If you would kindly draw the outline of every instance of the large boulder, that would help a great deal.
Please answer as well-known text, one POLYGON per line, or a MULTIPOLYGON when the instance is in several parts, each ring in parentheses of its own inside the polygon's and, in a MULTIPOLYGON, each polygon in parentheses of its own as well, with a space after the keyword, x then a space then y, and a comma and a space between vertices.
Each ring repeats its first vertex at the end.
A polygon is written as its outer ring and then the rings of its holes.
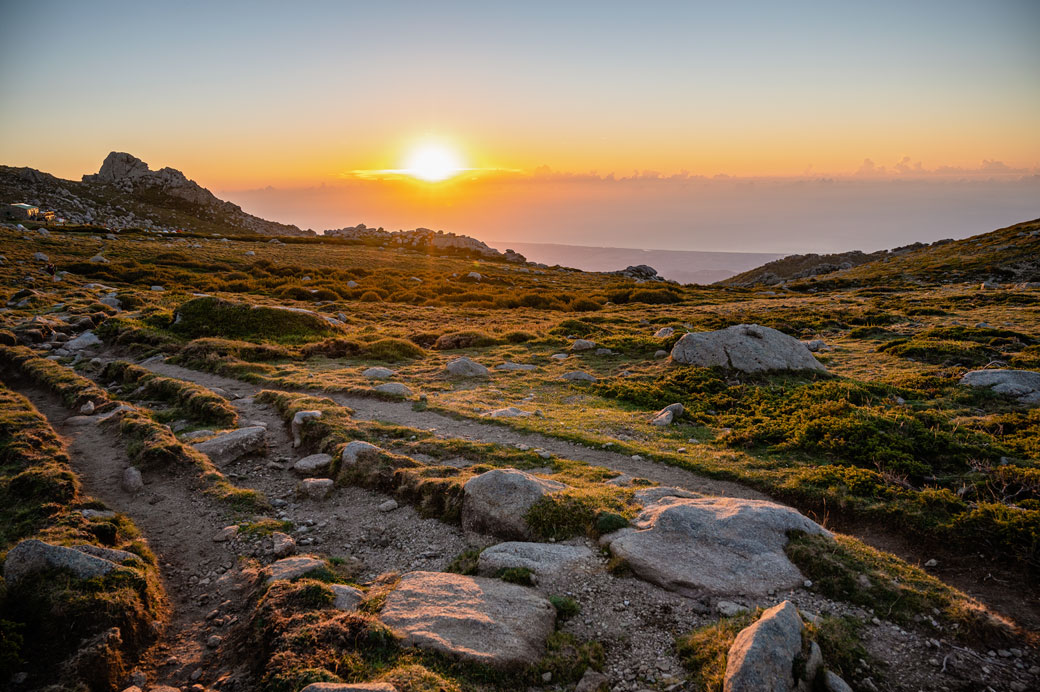
POLYGON ((3 567, 3 575, 7 583, 12 585, 33 574, 51 568, 67 570, 74 576, 81 579, 87 579, 103 576, 119 568, 120 564, 108 558, 132 555, 121 551, 110 551, 101 555, 90 554, 92 546, 78 546, 73 548, 51 544, 35 539, 27 539, 20 542, 8 552, 3 567))
POLYGON ((589 563, 593 557, 592 551, 584 546, 527 542, 506 542, 491 546, 482 551, 478 559, 478 570, 480 574, 492 576, 505 569, 524 568, 539 576, 565 572, 589 563))
POLYGON ((462 525, 465 530, 489 534, 512 539, 529 539, 533 535, 524 517, 532 506, 548 494, 565 489, 567 485, 554 481, 540 478, 515 469, 495 469, 474 477, 465 483, 462 513, 462 525))
POLYGON ((266 568, 267 583, 281 580, 292 580, 312 571, 326 567, 325 561, 317 558, 306 556, 296 556, 281 559, 273 563, 266 568))
POLYGON ((64 345, 65 348, 71 350, 80 350, 100 346, 103 341, 91 331, 86 331, 78 336, 68 341, 64 345))
POLYGON ((454 658, 501 668, 519 668, 535 663, 544 655, 546 638, 554 631, 555 609, 549 601, 531 589, 493 579, 434 572, 413 572, 405 575, 387 598, 379 619, 403 639, 404 644, 445 654, 454 658))
POLYGON ((742 324, 711 332, 687 333, 676 343, 671 352, 671 358, 675 363, 705 367, 717 366, 750 373, 780 370, 806 370, 826 372, 826 368, 817 360, 802 342, 775 329, 758 325, 742 324))
POLYGON ((997 393, 1015 398, 1020 402, 1031 406, 1040 404, 1040 373, 1031 371, 1002 369, 970 371, 961 378, 960 383, 967 386, 988 388, 997 393))
POLYGON ((766 689, 775 692, 800 692, 812 689, 812 683, 822 663, 822 657, 815 643, 803 647, 802 633, 804 626, 794 604, 787 600, 764 612, 757 622, 739 632, 729 650, 723 688, 724 692, 759 692, 766 689), (795 665, 798 659, 802 665, 795 665))
POLYGON ((644 508, 632 523, 633 528, 626 528, 604 537, 613 555, 625 561, 636 575, 660 586, 693 597, 714 594, 766 595, 770 590, 797 587, 805 578, 784 554, 788 531, 830 535, 825 529, 791 508, 766 501, 716 497, 706 498, 684 498, 667 496, 644 508))
POLYGON ((448 363, 445 369, 447 374, 452 377, 485 377, 489 376, 490 372, 485 366, 466 357, 460 357, 448 363))
POLYGON ((251 426, 230 431, 194 445, 195 449, 205 454, 216 464, 221 465, 229 463, 249 454, 260 454, 266 452, 267 440, 267 432, 264 426, 251 426))

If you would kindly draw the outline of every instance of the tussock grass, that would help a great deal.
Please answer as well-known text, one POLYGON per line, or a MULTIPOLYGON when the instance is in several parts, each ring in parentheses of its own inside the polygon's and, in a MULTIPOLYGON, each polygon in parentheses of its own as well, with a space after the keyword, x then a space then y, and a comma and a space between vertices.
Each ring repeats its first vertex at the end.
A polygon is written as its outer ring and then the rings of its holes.
POLYGON ((225 427, 237 426, 239 414, 229 401, 204 387, 188 381, 157 375, 146 369, 125 361, 115 361, 108 364, 101 375, 107 379, 117 379, 125 384, 139 388, 141 398, 158 398, 171 404, 193 419, 204 425, 210 424, 225 427))

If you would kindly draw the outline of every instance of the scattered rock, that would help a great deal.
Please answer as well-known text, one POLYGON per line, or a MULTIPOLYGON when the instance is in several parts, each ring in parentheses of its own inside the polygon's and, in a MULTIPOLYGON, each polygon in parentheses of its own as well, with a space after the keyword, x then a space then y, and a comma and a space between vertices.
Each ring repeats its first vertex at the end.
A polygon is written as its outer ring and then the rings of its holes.
POLYGON ((460 357, 448 363, 445 368, 446 372, 449 376, 460 377, 486 377, 491 373, 485 366, 472 360, 467 357, 460 357))
POLYGON ((121 486, 124 491, 128 493, 135 494, 142 491, 144 487, 142 476, 140 470, 135 467, 131 466, 124 470, 121 481, 121 486))
POLYGON ((784 554, 788 531, 797 530, 812 534, 831 535, 826 530, 793 509, 767 501, 715 497, 693 499, 665 497, 643 509, 632 523, 634 528, 624 528, 603 538, 614 555, 626 561, 635 574, 662 587, 693 597, 700 597, 706 593, 764 595, 775 589, 794 588, 802 584, 805 578, 784 554))
POLYGON ((824 692, 853 692, 852 688, 840 677, 830 670, 825 670, 822 681, 824 692))
POLYGON ((659 350, 655 351, 654 356, 655 359, 661 359, 666 358, 669 354, 669 352, 660 348, 659 350))
POLYGON ((313 476, 325 472, 330 468, 332 460, 332 456, 324 453, 316 453, 302 458, 295 462, 293 466, 293 470, 300 475, 309 476, 313 476))
POLYGON ((814 353, 822 351, 826 349, 827 347, 826 343, 820 339, 815 339, 804 342, 806 347, 809 351, 814 353))
POLYGON ((342 683, 321 682, 317 683, 312 683, 303 688, 300 692, 397 692, 397 688, 388 683, 342 683))
POLYGON ((398 382, 386 382, 378 385, 374 387, 374 391, 385 394, 401 397, 408 397, 414 395, 411 389, 402 383, 398 382))
POLYGON ((967 372, 960 380, 960 384, 975 387, 983 387, 990 388, 993 392, 1018 399, 1022 403, 1032 406, 1040 404, 1040 373, 1025 370, 993 369, 991 370, 978 370, 967 372))
POLYGON ((216 436, 208 440, 193 445, 195 449, 205 454, 217 465, 228 464, 248 454, 260 454, 266 452, 267 442, 267 432, 265 428, 260 426, 252 426, 237 429, 216 436))
POLYGON ((500 569, 525 568, 537 575, 547 575, 566 571, 585 564, 593 558, 593 553, 588 547, 580 546, 527 542, 507 542, 488 547, 482 551, 478 559, 478 570, 481 575, 494 576, 500 569))
POLYGON ((573 352, 580 352, 592 350, 597 348, 598 344, 592 340, 582 339, 577 339, 572 343, 571 350, 573 352))
POLYGON ((363 598, 363 592, 356 588, 341 584, 331 584, 330 587, 335 595, 335 599, 333 605, 336 609, 344 611, 353 611, 357 609, 363 598))
POLYGON ((649 422, 653 425, 662 427, 670 425, 674 422, 674 420, 682 415, 684 411, 684 406, 680 403, 673 403, 658 411, 649 422))
POLYGON ((599 692, 609 684, 609 678, 604 674, 589 668, 585 672, 575 688, 574 692, 599 692))
POLYGON ((565 489, 566 485, 552 480, 542 479, 516 469, 495 469, 474 477, 465 483, 462 513, 462 525, 464 530, 495 535, 505 538, 526 539, 532 536, 524 517, 530 508, 545 495, 565 489))
POLYGON ((589 373, 582 371, 572 371, 561 375, 561 379, 571 381, 577 381, 596 382, 598 379, 589 373))
POLYGON ((286 557, 292 555, 296 552, 296 541, 290 536, 281 532, 274 532, 271 534, 272 544, 272 554, 276 557, 286 557))
POLYGON ((396 510, 399 506, 395 500, 391 499, 379 504, 377 508, 380 512, 390 512, 396 510))
POLYGON ((364 452, 383 452, 380 448, 370 443, 362 441, 356 440, 347 444, 344 448, 341 454, 341 463, 345 466, 351 466, 357 463, 357 455, 364 452))
POLYGON ((234 538, 238 532, 238 525, 232 525, 223 528, 223 529, 212 536, 211 541, 218 543, 224 543, 234 538))
POLYGON ((504 362, 495 367, 496 370, 505 371, 532 371, 537 369, 537 366, 530 364, 520 364, 512 362, 504 362))
POLYGON ((483 414, 484 417, 495 418, 506 418, 523 417, 533 415, 529 412, 525 411, 513 406, 491 411, 483 414))
MULTIPOLYGON (((333 490, 334 483, 331 479, 325 478, 306 478, 300 482, 297 488, 297 493, 302 497, 318 501, 326 499, 333 490)), ((331 461, 329 455, 325 455, 331 461)))
POLYGON ((664 338, 672 336, 676 330, 672 327, 661 327, 654 335, 655 338, 664 338))
POLYGON ((363 371, 362 375, 367 378, 374 379, 387 379, 397 375, 396 371, 385 367, 371 367, 363 371))
POLYGON ((80 407, 80 413, 88 416, 93 414, 96 408, 93 401, 88 401, 80 407))
POLYGON ((291 422, 291 431, 293 438, 293 444, 294 448, 299 446, 302 442, 301 435, 302 428, 308 420, 319 419, 323 413, 319 410, 308 410, 306 411, 300 411, 295 414, 291 422))
POLYGON ((388 595, 380 619, 400 636, 403 644, 437 652, 466 661, 481 663, 498 668, 517 668, 537 662, 544 655, 546 639, 554 630, 555 609, 549 601, 531 589, 493 579, 434 572, 414 572, 404 575, 395 590, 388 595))
POLYGON ((730 601, 722 600, 717 603, 716 609, 723 617, 732 617, 748 610, 746 607, 730 601))
POLYGON ((306 556, 297 556, 280 559, 267 567, 267 583, 280 580, 291 580, 301 576, 313 570, 324 568, 326 564, 323 560, 306 556))
POLYGON ((81 350, 98 346, 102 344, 102 340, 91 331, 88 330, 76 337, 64 343, 64 348, 70 350, 81 350))
POLYGON ((811 370, 825 372, 826 368, 816 360, 802 342, 775 329, 753 324, 742 324, 711 332, 687 333, 676 343, 671 352, 672 360, 677 363, 705 367, 719 366, 744 372, 758 372, 780 370, 811 370))

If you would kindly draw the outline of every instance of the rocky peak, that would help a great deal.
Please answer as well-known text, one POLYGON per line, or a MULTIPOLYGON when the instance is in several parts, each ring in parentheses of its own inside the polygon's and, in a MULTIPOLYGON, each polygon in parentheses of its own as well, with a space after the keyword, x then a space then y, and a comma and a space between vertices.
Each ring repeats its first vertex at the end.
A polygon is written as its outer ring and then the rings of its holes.
POLYGON ((152 172, 147 163, 129 153, 121 152, 111 152, 105 159, 97 174, 83 176, 83 182, 107 183, 111 184, 127 179, 139 178, 152 172))

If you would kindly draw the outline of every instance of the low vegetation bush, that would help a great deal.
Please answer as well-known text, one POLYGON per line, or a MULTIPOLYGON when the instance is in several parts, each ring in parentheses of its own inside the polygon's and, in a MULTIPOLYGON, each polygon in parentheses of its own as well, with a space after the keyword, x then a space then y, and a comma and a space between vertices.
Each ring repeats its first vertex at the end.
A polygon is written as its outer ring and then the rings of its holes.
POLYGON ((335 335, 339 330, 319 315, 310 312, 233 302, 213 297, 202 297, 189 300, 179 306, 171 330, 187 338, 214 337, 251 340, 268 340, 280 343, 295 343, 311 341, 335 335))

